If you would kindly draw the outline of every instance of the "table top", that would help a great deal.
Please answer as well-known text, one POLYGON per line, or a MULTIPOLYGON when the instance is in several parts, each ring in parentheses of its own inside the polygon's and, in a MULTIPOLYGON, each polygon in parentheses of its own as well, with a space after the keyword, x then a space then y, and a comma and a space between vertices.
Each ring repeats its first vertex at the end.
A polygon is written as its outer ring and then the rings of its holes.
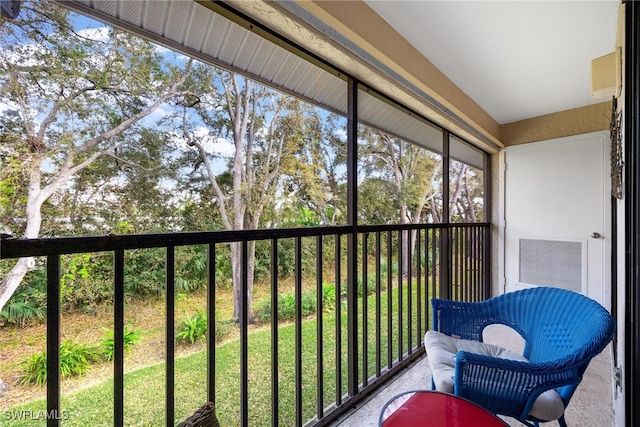
POLYGON ((394 397, 383 407, 380 419, 380 427, 402 427, 428 425, 432 427, 446 426, 459 427, 471 426, 478 427, 503 427, 508 425, 489 411, 466 399, 447 393, 436 391, 419 390, 402 393, 394 397))

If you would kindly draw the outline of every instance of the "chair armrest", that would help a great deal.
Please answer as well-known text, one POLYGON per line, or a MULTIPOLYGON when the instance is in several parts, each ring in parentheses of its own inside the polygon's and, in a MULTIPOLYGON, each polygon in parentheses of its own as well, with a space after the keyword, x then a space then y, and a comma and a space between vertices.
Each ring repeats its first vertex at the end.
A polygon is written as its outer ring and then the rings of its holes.
POLYGON ((487 311, 486 302, 479 302, 475 303, 463 302, 432 298, 433 316, 433 326, 436 331, 459 338, 477 341, 482 341, 482 330, 486 324, 483 320, 486 316, 483 312, 487 311))
POLYGON ((454 394, 469 399, 493 412, 519 418, 526 418, 539 395, 548 390, 566 385, 580 383, 580 377, 574 365, 559 366, 555 363, 534 363, 517 361, 476 354, 465 351, 459 351, 456 355, 456 362, 453 381, 454 385, 454 394))

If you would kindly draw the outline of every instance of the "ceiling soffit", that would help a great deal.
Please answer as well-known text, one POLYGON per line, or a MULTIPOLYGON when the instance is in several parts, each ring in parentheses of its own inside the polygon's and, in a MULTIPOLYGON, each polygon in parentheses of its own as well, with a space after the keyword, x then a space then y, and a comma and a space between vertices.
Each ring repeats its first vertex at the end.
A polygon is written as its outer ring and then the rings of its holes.
MULTIPOLYGON (((90 0, 58 2, 65 6, 127 31, 137 34, 159 44, 232 72, 237 72, 259 82, 299 97, 340 115, 347 115, 347 87, 346 76, 310 55, 271 37, 263 37, 258 28, 246 23, 242 25, 212 10, 209 2, 198 3, 190 0, 168 1, 140 0, 132 1, 90 0)), ((380 129, 436 152, 442 151, 441 131, 415 114, 404 112, 393 107, 378 96, 371 96, 362 91, 362 96, 359 118, 363 123, 380 129)), ((476 156, 462 156, 459 160, 477 167, 483 163, 476 156)))

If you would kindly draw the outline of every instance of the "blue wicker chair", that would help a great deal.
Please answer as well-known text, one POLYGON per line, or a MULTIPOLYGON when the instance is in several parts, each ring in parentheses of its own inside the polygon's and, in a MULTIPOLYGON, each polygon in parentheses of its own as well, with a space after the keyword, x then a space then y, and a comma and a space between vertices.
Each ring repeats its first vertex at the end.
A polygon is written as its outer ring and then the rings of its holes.
POLYGON ((557 288, 540 287, 504 294, 479 303, 464 303, 439 299, 432 299, 434 330, 440 332, 429 331, 424 340, 433 375, 432 387, 444 391, 448 391, 472 401, 495 413, 512 417, 529 426, 537 426, 539 422, 557 420, 561 426, 566 427, 564 412, 591 359, 602 351, 613 338, 615 323, 611 315, 598 303, 578 293, 557 288), (524 354, 518 355, 497 347, 482 343, 483 328, 492 324, 501 324, 511 327, 525 339, 524 354), (449 362, 451 370, 438 364, 438 356, 440 361, 449 362), (551 402, 551 412, 543 407, 551 402), (449 379, 452 390, 447 390, 449 379))

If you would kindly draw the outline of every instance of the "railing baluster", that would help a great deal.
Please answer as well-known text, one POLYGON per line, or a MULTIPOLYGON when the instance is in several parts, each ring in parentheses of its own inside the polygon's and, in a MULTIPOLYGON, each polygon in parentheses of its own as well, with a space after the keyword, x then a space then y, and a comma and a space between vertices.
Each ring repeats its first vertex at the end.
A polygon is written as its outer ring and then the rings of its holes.
POLYGON ((166 328, 166 356, 165 401, 166 423, 167 427, 173 427, 175 423, 175 413, 174 409, 175 395, 175 355, 175 300, 174 296, 175 292, 175 246, 168 246, 166 249, 166 328))
POLYGON ((466 260, 467 278, 467 300, 470 302, 475 300, 474 295, 474 281, 473 260, 472 256, 473 250, 473 235, 474 229, 470 227, 466 229, 465 259, 466 260))
POLYGON ((477 257, 477 261, 476 261, 478 273, 477 290, 477 300, 482 301, 484 282, 483 284, 484 272, 485 274, 483 262, 485 257, 484 249, 486 243, 484 239, 484 229, 478 226, 477 232, 478 246, 476 251, 477 257))
POLYGON ((416 277, 417 285, 417 305, 416 309, 417 317, 416 325, 417 329, 416 343, 419 347, 420 343, 423 329, 422 328, 422 252, 422 230, 419 229, 416 231, 417 235, 416 241, 417 255, 416 253, 417 265, 416 277))
POLYGON ((483 273, 482 288, 483 286, 482 295, 483 299, 489 298, 491 294, 491 279, 490 275, 491 265, 491 228, 488 226, 484 228, 483 237, 483 273))
POLYGON ((249 350, 248 343, 248 302, 247 298, 248 282, 248 243, 245 239, 241 245, 241 280, 240 303, 240 356, 241 360, 240 367, 240 422, 241 426, 246 427, 249 425, 248 414, 248 354, 249 350))
MULTIPOLYGON (((434 230, 432 234, 432 246, 431 257, 433 264, 431 274, 431 298, 440 298, 441 296, 439 291, 442 287, 439 281, 441 277, 437 272, 442 270, 444 268, 440 261, 442 258, 438 255, 442 250, 440 243, 443 239, 442 238, 443 229, 438 230, 434 230)), ((430 322, 432 316, 428 316, 430 322)))
POLYGON ((403 359, 403 311, 402 313, 403 305, 403 272, 404 274, 403 266, 404 260, 403 255, 404 237, 403 232, 405 231, 401 230, 398 233, 398 304, 397 308, 398 322, 398 337, 397 341, 398 349, 398 360, 400 363, 403 359))
POLYGON ((335 338, 336 346, 335 350, 336 368, 336 398, 335 396, 336 405, 342 405, 342 345, 342 304, 341 281, 342 256, 341 255, 341 236, 336 234, 335 239, 335 292, 336 296, 335 315, 335 338))
POLYGON ((216 287, 216 247, 214 243, 210 243, 207 248, 207 323, 208 338, 207 345, 207 388, 208 400, 215 405, 216 361, 216 313, 215 309, 216 287))
POLYGON ((474 283, 473 260, 472 256, 473 248, 473 228, 468 226, 465 230, 465 240, 464 255, 465 265, 464 269, 466 278, 465 284, 466 300, 468 302, 474 301, 474 283))
POLYGON ((473 227, 471 230, 471 248, 469 256, 470 258, 470 265, 471 273, 473 280, 472 297, 472 301, 478 301, 477 295, 478 281, 478 274, 479 272, 477 262, 477 253, 478 241, 477 228, 473 227))
POLYGON ((425 304, 424 308, 425 322, 425 332, 430 329, 429 323, 430 321, 429 311, 430 313, 430 300, 433 295, 431 293, 430 280, 432 267, 432 264, 436 262, 432 258, 433 245, 431 236, 435 235, 435 230, 431 229, 427 229, 425 232, 425 246, 424 250, 425 254, 425 270, 424 274, 425 290, 425 298, 424 296, 425 304))
POLYGON ((475 227, 469 227, 469 236, 468 251, 467 255, 468 259, 469 277, 470 277, 469 294, 470 301, 474 302, 477 301, 477 269, 475 253, 476 253, 477 238, 476 229, 475 227))
POLYGON ((453 233, 453 249, 454 257, 452 279, 452 283, 454 283, 455 289, 455 298, 457 301, 461 301, 461 297, 459 275, 459 227, 454 227, 452 231, 453 233))
POLYGON ((467 249, 468 228, 460 227, 461 238, 460 239, 460 266, 461 274, 460 272, 461 280, 462 301, 469 301, 468 288, 468 278, 469 276, 467 268, 467 249))
POLYGON ((316 332, 316 348, 317 354, 316 358, 317 378, 317 418, 322 419, 324 415, 324 390, 323 383, 324 379, 323 374, 324 370, 323 355, 323 241, 322 236, 316 236, 316 288, 317 308, 316 323, 317 327, 316 332))
POLYGON ((364 388, 368 385, 368 303, 368 259, 367 255, 368 237, 368 233, 363 233, 362 240, 362 334, 363 338, 362 345, 362 384, 364 388))
POLYGON ((392 290, 392 263, 393 265, 392 256, 393 252, 392 247, 392 234, 390 230, 387 233, 387 293, 388 297, 387 308, 387 363, 388 369, 391 369, 393 365, 393 327, 392 290))
POLYGON ((476 301, 480 301, 482 297, 482 255, 482 230, 479 226, 476 230, 476 240, 477 240, 475 253, 476 257, 476 269, 477 273, 476 286, 476 301))
POLYGON ((381 258, 381 235, 379 231, 375 233, 376 273, 376 279, 375 310, 376 316, 375 314, 376 352, 376 377, 380 377, 381 371, 381 258))
POLYGON ((461 282, 462 301, 469 301, 468 290, 468 280, 469 276, 467 268, 467 247, 468 229, 466 228, 460 227, 460 269, 461 271, 460 276, 462 277, 461 282))
POLYGON ((408 291, 407 300, 407 353, 408 355, 412 354, 413 342, 412 344, 413 336, 412 332, 413 328, 413 318, 412 314, 413 308, 413 300, 412 296, 413 288, 412 280, 413 266, 413 257, 411 245, 413 230, 409 230, 407 233, 407 261, 407 287, 408 291))
POLYGON ((47 427, 59 427, 60 415, 60 333, 61 329, 60 324, 60 255, 48 255, 47 260, 47 344, 47 414, 52 414, 56 416, 47 417, 47 427))
POLYGON ((295 244, 295 300, 295 395, 295 425, 299 427, 304 423, 302 411, 303 411, 302 392, 303 379, 302 370, 302 244, 301 237, 296 237, 295 244))
POLYGON ((114 252, 114 352, 113 356, 114 370, 114 426, 121 427, 124 425, 124 329, 125 325, 124 318, 124 250, 119 249, 114 252))
POLYGON ((272 426, 275 427, 279 425, 279 383, 278 330, 279 321, 278 306, 278 239, 271 240, 271 361, 271 373, 272 381, 271 400, 272 426))

